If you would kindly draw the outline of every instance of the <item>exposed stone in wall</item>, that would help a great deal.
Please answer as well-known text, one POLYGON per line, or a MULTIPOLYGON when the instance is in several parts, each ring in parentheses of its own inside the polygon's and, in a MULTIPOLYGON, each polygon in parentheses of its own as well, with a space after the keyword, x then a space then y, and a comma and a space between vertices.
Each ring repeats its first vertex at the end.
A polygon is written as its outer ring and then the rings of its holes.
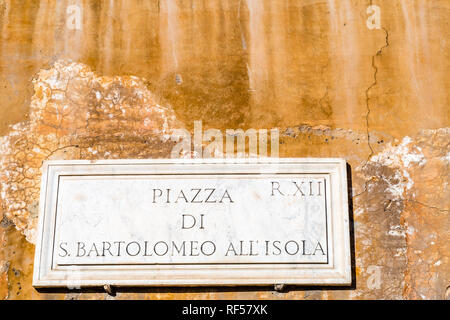
POLYGON ((173 141, 168 141, 172 129, 182 127, 171 108, 159 105, 156 99, 148 90, 143 80, 132 76, 118 77, 98 77, 86 65, 62 60, 55 63, 53 67, 47 70, 41 70, 33 81, 35 93, 31 100, 30 120, 14 125, 11 132, 0 140, 1 201, 5 219, 12 221, 17 228, 24 233, 29 241, 34 242, 38 210, 41 167, 43 161, 49 159, 103 159, 126 158, 148 158, 167 157, 173 145, 173 141))
POLYGON ((353 288, 290 288, 285 292, 275 292, 270 288, 135 288, 119 290, 115 299, 256 299, 433 299, 448 296, 450 281, 449 250, 449 189, 450 131, 449 126, 450 48, 448 23, 450 8, 448 0, 380 0, 371 2, 381 7, 381 29, 368 30, 366 25, 368 1, 353 0, 251 1, 229 0, 194 1, 82 0, 83 18, 81 30, 67 30, 64 14, 69 0, 30 1, 26 3, 0 0, 0 213, 0 298, 112 299, 104 292, 69 291, 61 293, 38 292, 32 286, 35 229, 38 210, 41 163, 46 159, 167 158, 175 142, 168 140, 172 128, 192 128, 193 120, 202 120, 205 128, 238 129, 279 127, 280 133, 280 157, 343 157, 349 164, 355 278, 353 288))

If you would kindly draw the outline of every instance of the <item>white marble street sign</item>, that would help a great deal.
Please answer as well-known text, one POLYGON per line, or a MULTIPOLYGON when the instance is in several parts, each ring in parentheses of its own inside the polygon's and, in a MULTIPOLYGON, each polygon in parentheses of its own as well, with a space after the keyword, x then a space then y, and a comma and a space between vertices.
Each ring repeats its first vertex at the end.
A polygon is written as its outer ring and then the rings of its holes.
POLYGON ((179 286, 292 284, 311 285, 349 285, 351 280, 346 164, 342 159, 322 159, 202 160, 116 160, 94 161, 49 161, 44 163, 42 180, 38 240, 36 248, 33 283, 36 287, 117 285, 136 286, 175 285, 179 286))

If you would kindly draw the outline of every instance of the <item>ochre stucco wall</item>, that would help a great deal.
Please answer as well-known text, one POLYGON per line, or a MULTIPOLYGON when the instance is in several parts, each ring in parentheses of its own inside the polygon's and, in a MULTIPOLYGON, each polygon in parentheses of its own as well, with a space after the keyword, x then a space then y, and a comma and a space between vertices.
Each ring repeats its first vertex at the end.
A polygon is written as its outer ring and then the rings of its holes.
POLYGON ((28 1, 0 0, 0 299, 126 299, 135 298, 158 299, 236 299, 443 299, 450 284, 449 249, 449 190, 450 0, 182 0, 122 0, 100 1, 78 0, 28 1), (280 293, 268 288, 177 288, 120 289, 114 298, 100 291, 80 291, 38 292, 31 286, 41 166, 44 159, 168 158, 174 142, 166 137, 175 128, 193 129, 194 120, 202 120, 204 129, 280 129, 280 157, 341 157, 347 160, 351 170, 352 223, 354 243, 354 285, 348 288, 294 288, 280 293), (366 8, 372 4, 381 8, 381 29, 368 29, 366 8), (66 9, 70 4, 81 8, 81 28, 74 30, 68 27, 66 9))

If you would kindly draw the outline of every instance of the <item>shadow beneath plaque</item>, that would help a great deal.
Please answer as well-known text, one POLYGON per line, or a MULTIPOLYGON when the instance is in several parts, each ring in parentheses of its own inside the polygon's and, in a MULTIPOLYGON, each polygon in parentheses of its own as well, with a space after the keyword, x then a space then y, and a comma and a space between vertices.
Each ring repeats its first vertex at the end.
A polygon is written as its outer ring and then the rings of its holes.
POLYGON ((221 293, 234 292, 232 293, 261 291, 266 292, 272 292, 276 291, 280 293, 284 293, 298 291, 347 291, 356 289, 356 271, 355 248, 354 221, 353 202, 352 179, 351 167, 347 162, 347 177, 348 193, 349 215, 350 246, 351 266, 351 285, 343 286, 317 286, 284 285, 276 284, 269 286, 212 286, 190 287, 113 287, 109 288, 101 287, 91 287, 79 289, 57 288, 34 288, 41 293, 60 293, 64 294, 73 293, 102 293, 107 292, 110 296, 115 296, 119 293, 208 293, 221 293))

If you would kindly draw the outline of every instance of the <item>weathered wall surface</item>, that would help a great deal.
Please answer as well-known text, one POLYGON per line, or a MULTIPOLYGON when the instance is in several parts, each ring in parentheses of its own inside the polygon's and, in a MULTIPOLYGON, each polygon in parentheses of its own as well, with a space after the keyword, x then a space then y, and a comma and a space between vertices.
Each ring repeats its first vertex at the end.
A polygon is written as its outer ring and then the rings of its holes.
POLYGON ((102 292, 38 292, 31 286, 41 164, 46 159, 168 158, 174 142, 167 137, 173 128, 193 129, 193 120, 201 120, 205 129, 280 128, 280 157, 341 157, 347 159, 351 172, 355 280, 352 288, 295 288, 283 293, 274 292, 270 288, 128 289, 119 290, 115 299, 145 298, 154 299, 234 298, 303 299, 442 299, 447 295, 450 284, 449 166, 450 156, 450 90, 450 0, 275 0, 146 0, 90 1, 86 0, 30 1, 0 0, 0 299, 92 299, 113 298, 102 292), (368 29, 366 8, 373 3, 381 8, 381 29, 368 29), (81 9, 79 22, 67 8, 75 4, 81 9))

